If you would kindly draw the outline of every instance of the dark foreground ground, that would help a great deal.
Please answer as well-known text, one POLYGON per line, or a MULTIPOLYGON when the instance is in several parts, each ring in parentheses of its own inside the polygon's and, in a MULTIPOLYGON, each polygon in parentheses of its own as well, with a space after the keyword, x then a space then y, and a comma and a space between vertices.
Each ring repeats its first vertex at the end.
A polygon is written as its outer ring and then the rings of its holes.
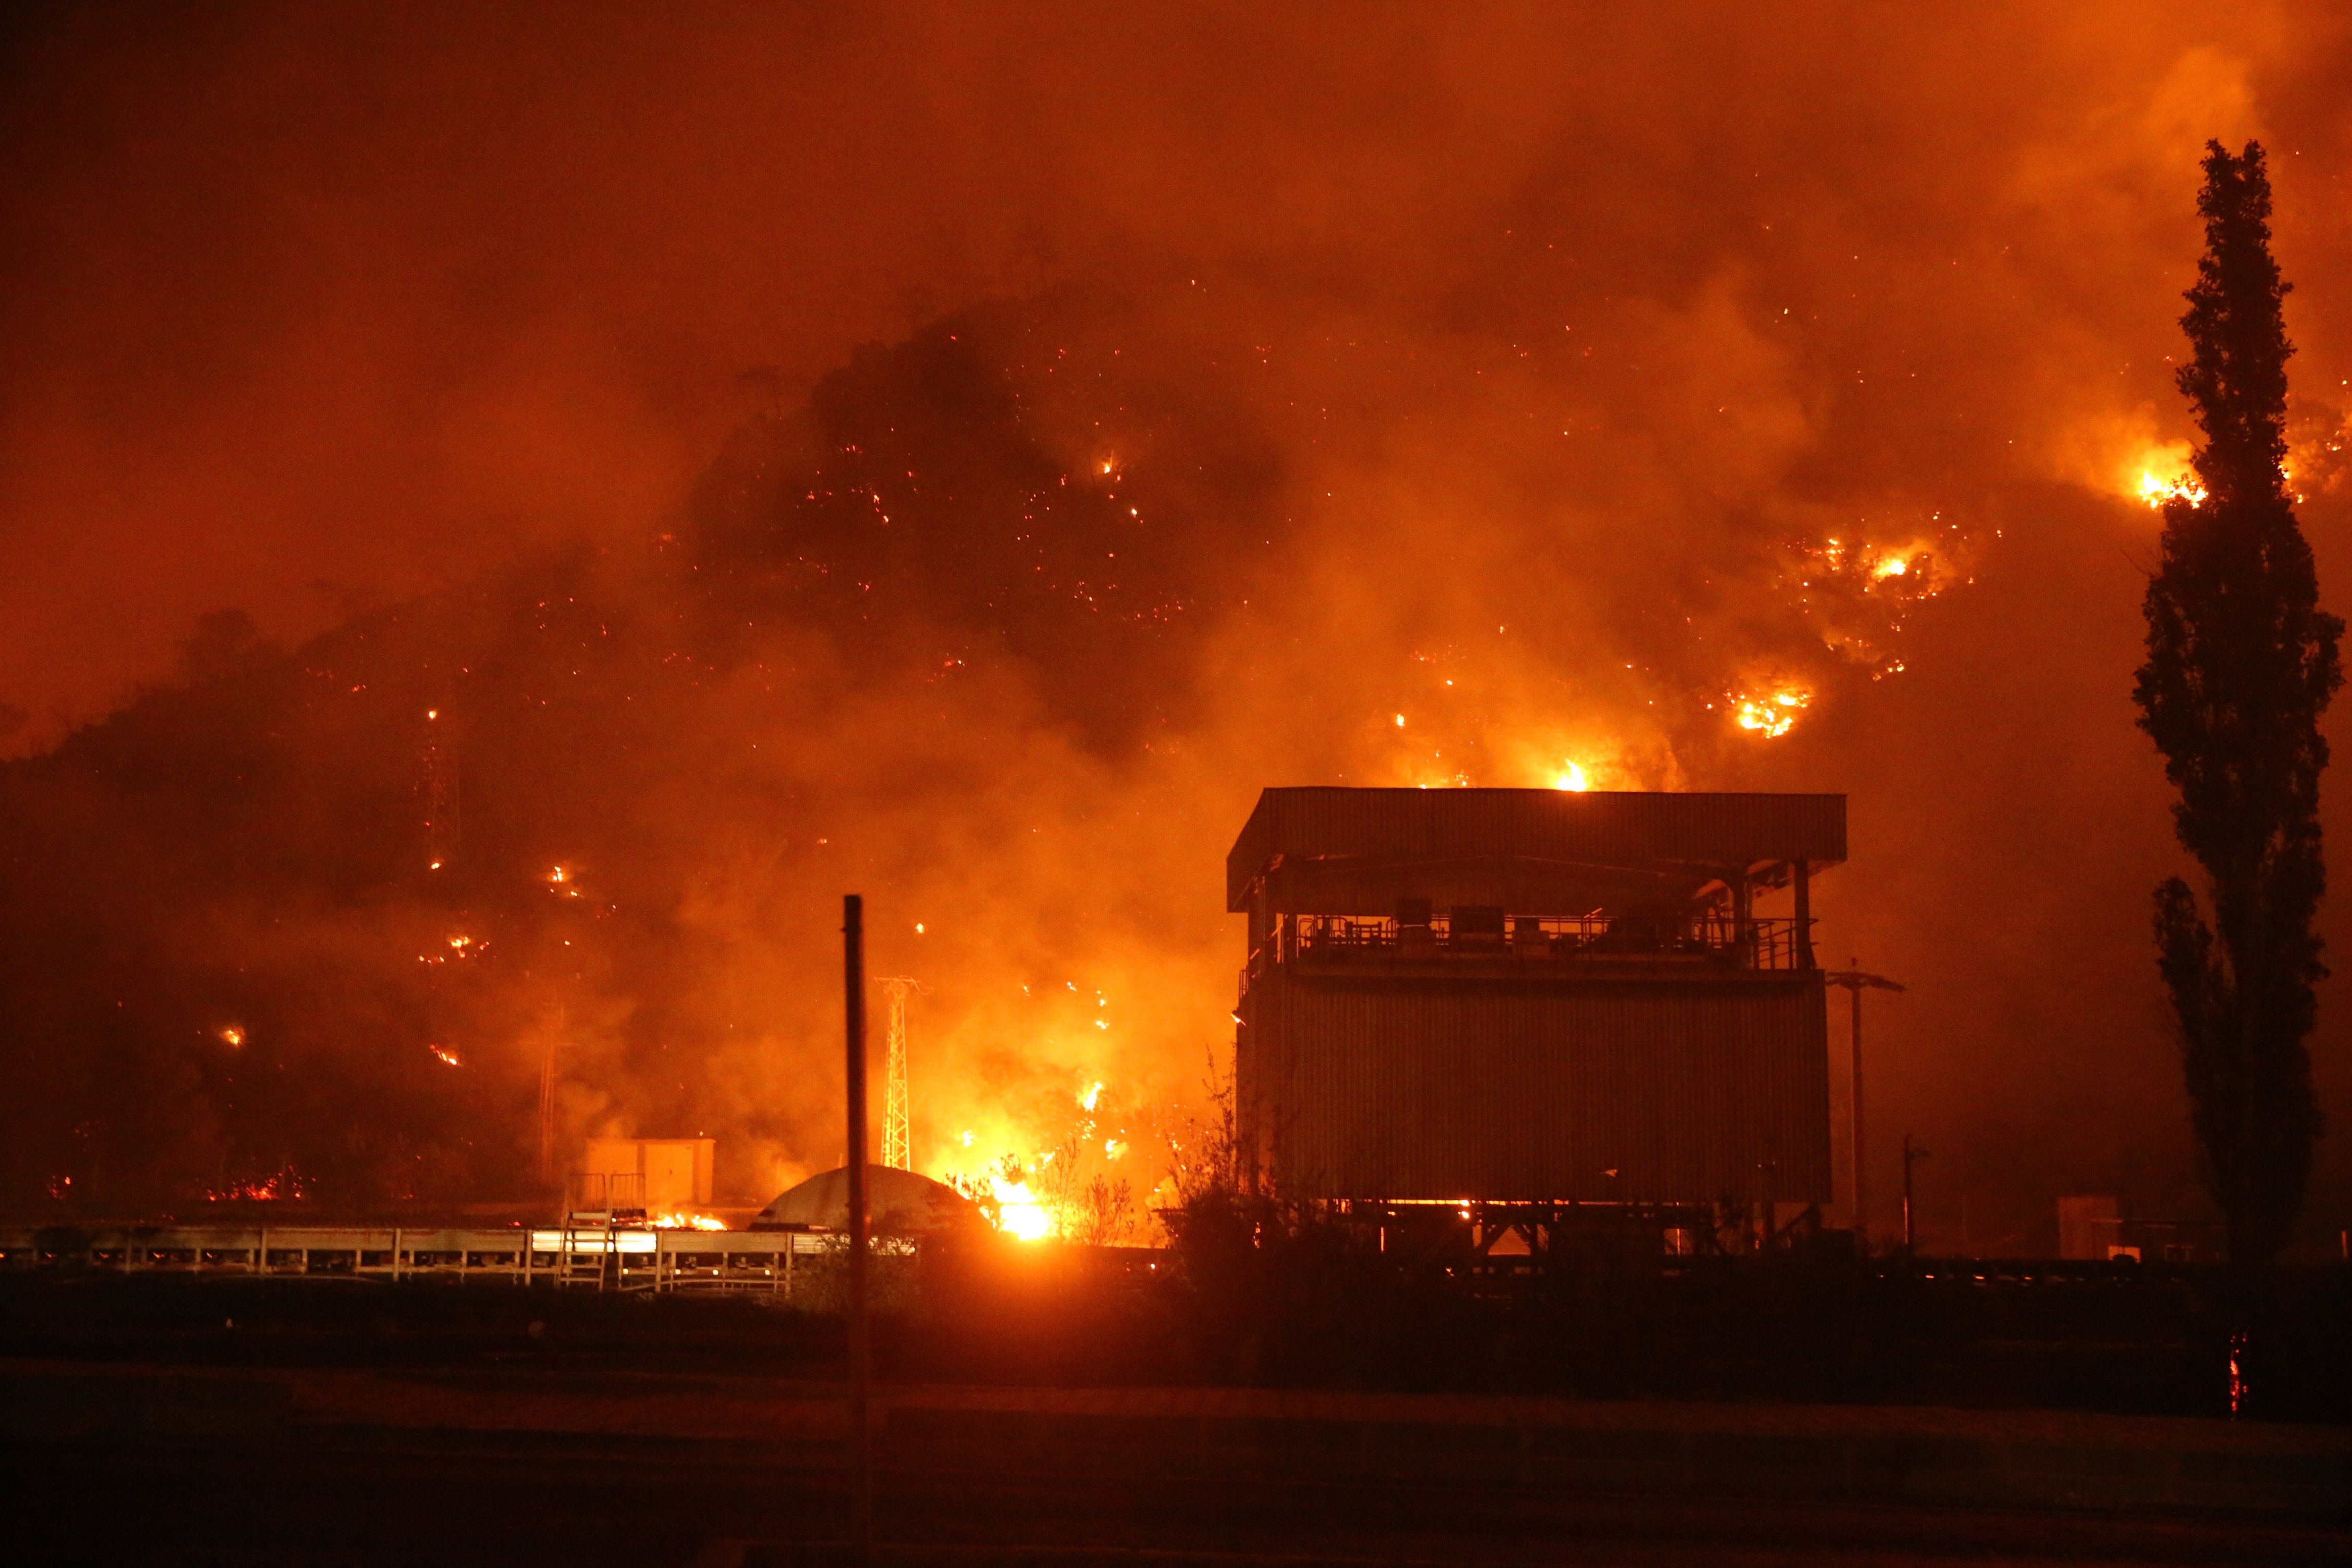
MULTIPOLYGON (((879 1561, 895 1563, 2342 1563, 2352 1557, 2345 1520, 2352 1447, 2342 1433, 2149 1418, 1631 1404, 1231 1391, 1055 1391, 895 1388, 877 1429, 879 1561)), ((845 1518, 839 1389, 828 1385, 688 1374, 181 1371, 19 1362, 0 1368, 8 1407, 13 1563, 310 1564, 447 1563, 719 1564, 837 1561, 845 1518)))
MULTIPOLYGON (((903 1355, 877 1412, 878 1561, 888 1563, 2341 1563, 2352 1560, 2352 1431, 2339 1426, 2093 1411, 1759 1399, 1591 1398, 1298 1388, 1027 1385, 916 1374, 903 1355)), ((219 1289, 181 1279, 134 1291, 14 1282, 1 1305, 0 1443, 9 1563, 340 1564, 417 1563, 728 1564, 837 1561, 845 1531, 844 1411, 829 1321, 739 1303, 393 1290, 319 1280, 219 1289)))

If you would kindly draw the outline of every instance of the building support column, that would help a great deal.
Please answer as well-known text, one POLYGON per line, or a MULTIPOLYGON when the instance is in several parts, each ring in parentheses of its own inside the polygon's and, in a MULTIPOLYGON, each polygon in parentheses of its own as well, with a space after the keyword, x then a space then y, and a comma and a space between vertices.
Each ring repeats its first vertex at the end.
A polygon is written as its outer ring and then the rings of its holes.
POLYGON ((1807 859, 1794 861, 1794 931, 1796 964, 1799 969, 1810 970, 1816 967, 1812 941, 1810 894, 1810 865, 1807 859))

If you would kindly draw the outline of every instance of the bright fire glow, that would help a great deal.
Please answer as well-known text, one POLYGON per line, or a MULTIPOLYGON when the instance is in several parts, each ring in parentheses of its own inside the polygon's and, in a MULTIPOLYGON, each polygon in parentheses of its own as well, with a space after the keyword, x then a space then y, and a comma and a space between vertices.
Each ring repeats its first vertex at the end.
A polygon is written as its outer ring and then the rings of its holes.
POLYGON ((1095 1109, 1104 1086, 1099 1080, 1091 1084, 1077 1096, 1078 1102, 1083 1109, 1090 1111, 1095 1109))
POLYGON ((1882 559, 1872 567, 1872 574, 1874 579, 1881 580, 1907 575, 1909 569, 1909 558, 1901 556, 1890 556, 1882 559))
POLYGON ((1045 1208, 1024 1182, 1006 1184, 998 1190, 1000 1228, 1021 1241, 1036 1241, 1045 1238, 1051 1231, 1051 1221, 1045 1208))
POLYGON ((2137 491, 2140 500, 2151 508, 2159 510, 2168 501, 2177 499, 2185 500, 2192 507, 2200 506, 2208 498, 2208 492, 2189 470, 2184 469, 2168 479, 2145 468, 2140 473, 2137 491))
POLYGON ((1574 792, 1583 792, 1589 789, 1589 781, 1585 770, 1578 763, 1570 761, 1557 778, 1555 787, 1561 790, 1574 792))
POLYGON ((652 1216, 650 1222, 657 1229, 687 1229, 709 1232, 726 1231, 729 1227, 724 1220, 709 1215, 686 1210, 666 1211, 652 1216))
POLYGON ((1811 694, 1800 689, 1787 688, 1759 699, 1735 694, 1733 714, 1738 727, 1768 738, 1777 738, 1786 734, 1794 725, 1801 711, 1810 704, 1811 694))

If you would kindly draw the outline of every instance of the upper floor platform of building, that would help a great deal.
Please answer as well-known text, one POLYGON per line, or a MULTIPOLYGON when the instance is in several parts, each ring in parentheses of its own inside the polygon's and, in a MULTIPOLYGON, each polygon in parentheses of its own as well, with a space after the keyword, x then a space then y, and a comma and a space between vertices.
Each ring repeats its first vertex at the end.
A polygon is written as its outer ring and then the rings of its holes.
POLYGON ((1399 789, 1310 786, 1265 789, 1227 858, 1228 908, 1233 911, 1388 918, 1403 900, 1424 900, 1433 908, 1492 907, 1536 917, 1582 917, 1600 910, 1682 911, 1723 896, 1724 889, 1782 884, 1846 859, 1846 800, 1843 795, 1718 793, 1578 792, 1547 789, 1399 789))

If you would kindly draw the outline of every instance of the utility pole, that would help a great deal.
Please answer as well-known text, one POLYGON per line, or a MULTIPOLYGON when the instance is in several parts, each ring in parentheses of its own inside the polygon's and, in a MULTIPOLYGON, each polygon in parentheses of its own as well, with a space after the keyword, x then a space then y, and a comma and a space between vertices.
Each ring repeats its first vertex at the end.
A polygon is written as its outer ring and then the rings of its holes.
POLYGON ((1904 1247, 1906 1258, 1916 1256, 1916 1237, 1914 1209, 1914 1188, 1913 1167, 1917 1161, 1930 1156, 1928 1151, 1914 1149, 1912 1134, 1905 1133, 1903 1141, 1903 1215, 1904 1247))
POLYGON ((866 1054, 862 897, 844 896, 845 1008, 846 1030, 846 1162, 850 1239, 848 1350, 850 1364, 851 1542, 854 1561, 863 1567, 871 1558, 870 1332, 868 1289, 869 1222, 866 1186, 866 1054))
POLYGON ((910 1150, 906 1005, 908 994, 925 990, 913 977, 895 976, 877 980, 889 995, 887 1038, 886 1092, 882 1165, 912 1170, 910 1150))
POLYGON ((1903 992, 1906 986, 1885 977, 1859 971, 1858 959, 1851 959, 1849 970, 1825 973, 1826 984, 1849 989, 1851 1005, 1851 1173, 1854 1230, 1858 1238, 1866 1237, 1864 1106, 1862 1016, 1862 992, 1866 988, 1903 992))
POLYGON ((438 707, 426 710, 427 730, 422 752, 418 793, 422 796, 425 854, 431 872, 445 869, 456 858, 460 834, 460 773, 455 747, 438 707))
POLYGON ((555 1088, 557 1049, 568 1023, 568 1009, 558 1002, 544 1025, 545 1049, 542 1058, 538 1111, 538 1173, 542 1184, 555 1180, 554 1163, 556 1126, 555 1088))

